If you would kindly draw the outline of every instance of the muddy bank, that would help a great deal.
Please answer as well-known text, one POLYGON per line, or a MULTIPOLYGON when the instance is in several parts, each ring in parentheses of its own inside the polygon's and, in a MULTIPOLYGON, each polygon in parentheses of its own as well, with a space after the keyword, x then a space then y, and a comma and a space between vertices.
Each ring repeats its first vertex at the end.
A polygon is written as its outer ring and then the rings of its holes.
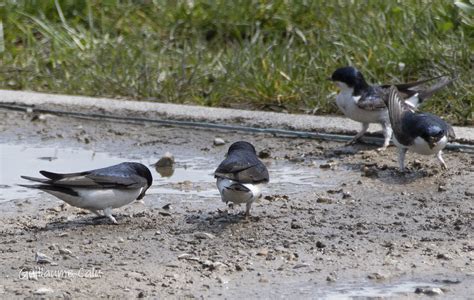
MULTIPOLYGON (((450 170, 442 172, 435 159, 408 153, 407 162, 412 172, 401 174, 397 171, 396 155, 393 147, 384 153, 375 152, 372 146, 347 147, 343 144, 230 132, 106 122, 0 111, 0 143, 25 147, 5 154, 2 150, 2 178, 10 178, 6 160, 31 165, 30 175, 35 175, 39 166, 53 170, 66 171, 86 151, 92 155, 79 166, 103 166, 116 160, 131 160, 151 164, 167 151, 173 153, 178 163, 175 177, 163 178, 154 171, 155 186, 143 203, 136 203, 114 211, 120 225, 111 225, 107 219, 95 219, 93 215, 69 206, 46 194, 35 193, 22 196, 21 191, 0 202, 2 213, 0 235, 1 251, 0 296, 8 298, 13 296, 80 297, 177 297, 181 298, 220 297, 283 298, 296 295, 300 298, 348 296, 364 296, 425 297, 423 293, 415 293, 416 288, 429 286, 425 293, 442 293, 449 298, 469 298, 474 283, 473 198, 474 167, 472 153, 448 152, 444 155, 450 170), (258 150, 266 149, 271 155, 263 161, 269 166, 271 181, 262 200, 252 206, 253 217, 247 220, 238 215, 242 207, 228 211, 218 197, 211 173, 222 158, 230 142, 243 139, 255 144, 258 150), (26 159, 20 150, 39 147, 56 150, 52 153, 26 159), (216 136, 229 142, 221 147, 212 146, 216 136), (43 265, 35 261, 36 252, 47 256, 43 265), (194 172, 191 178, 185 176, 187 170, 194 172), (69 271, 65 276, 53 271, 69 271)), ((16 189, 11 183, 1 190, 16 189)))

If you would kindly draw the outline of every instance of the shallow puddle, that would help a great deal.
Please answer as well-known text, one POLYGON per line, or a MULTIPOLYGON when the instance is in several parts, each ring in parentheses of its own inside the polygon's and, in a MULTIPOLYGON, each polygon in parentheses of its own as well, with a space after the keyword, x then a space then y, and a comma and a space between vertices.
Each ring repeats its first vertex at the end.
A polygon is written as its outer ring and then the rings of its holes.
POLYGON ((408 282, 388 283, 381 283, 379 284, 370 282, 360 283, 342 283, 328 284, 324 286, 318 285, 313 285, 293 283, 283 291, 277 291, 271 293, 277 298, 285 298, 297 295, 304 298, 309 297, 312 299, 332 299, 336 300, 355 299, 389 299, 395 297, 407 297, 414 296, 417 287, 439 287, 431 283, 406 281, 408 282))
MULTIPOLYGON (((38 191, 17 186, 29 182, 20 178, 21 175, 41 177, 38 170, 47 170, 62 173, 75 172, 104 167, 126 161, 134 161, 143 163, 151 168, 154 178, 154 185, 149 189, 148 194, 171 194, 196 196, 208 198, 219 197, 213 173, 219 162, 214 159, 202 157, 181 157, 177 154, 175 167, 162 177, 152 165, 156 162, 155 158, 136 160, 136 154, 129 154, 134 158, 121 157, 107 153, 90 150, 59 147, 39 147, 31 145, 0 144, 0 203, 13 200, 30 198, 38 195, 38 191)), ((304 187, 306 191, 308 187, 332 187, 336 184, 318 168, 272 160, 267 162, 270 174, 270 185, 266 186, 265 194, 290 194, 298 192, 304 187)))

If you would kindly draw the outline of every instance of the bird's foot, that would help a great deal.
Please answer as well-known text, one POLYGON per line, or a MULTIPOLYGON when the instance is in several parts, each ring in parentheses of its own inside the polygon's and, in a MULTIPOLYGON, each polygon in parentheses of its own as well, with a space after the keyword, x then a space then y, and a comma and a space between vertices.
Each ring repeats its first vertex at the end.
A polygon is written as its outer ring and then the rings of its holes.
POLYGON ((103 211, 105 216, 111 220, 112 222, 112 223, 117 225, 118 223, 112 214, 112 209, 110 208, 105 208, 103 211))
POLYGON ((387 148, 387 146, 383 146, 378 148, 375 150, 378 152, 384 152, 387 148))
POLYGON ((350 146, 355 144, 359 142, 360 140, 360 139, 358 136, 356 139, 356 137, 352 139, 344 145, 349 146, 350 146))

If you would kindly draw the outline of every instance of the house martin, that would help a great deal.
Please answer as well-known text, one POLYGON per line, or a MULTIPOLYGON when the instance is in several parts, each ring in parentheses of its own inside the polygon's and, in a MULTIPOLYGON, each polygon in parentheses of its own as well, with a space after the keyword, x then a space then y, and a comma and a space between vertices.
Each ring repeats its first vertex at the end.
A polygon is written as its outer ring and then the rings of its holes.
POLYGON ((230 202, 238 204, 246 203, 246 208, 245 216, 249 216, 252 203, 261 196, 261 189, 263 185, 269 182, 269 174, 265 165, 261 162, 257 156, 256 151, 253 145, 244 141, 239 141, 232 144, 229 148, 226 157, 219 165, 214 174, 217 179, 217 187, 220 193, 223 202, 227 203, 230 202))
MULTIPOLYGON (((392 134, 392 130, 388 114, 387 107, 385 103, 388 96, 390 85, 369 85, 365 80, 361 72, 352 66, 338 68, 332 75, 330 79, 340 88, 340 92, 336 98, 336 103, 339 109, 343 112, 345 116, 355 121, 362 123, 362 127, 360 131, 348 144, 356 143, 366 132, 370 123, 377 123, 381 124, 383 130, 384 140, 383 146, 379 150, 385 150, 389 145, 392 134)), ((395 85, 399 91, 402 98, 405 102, 413 107, 416 107, 429 97, 452 81, 448 76, 440 76, 414 82, 399 84, 395 85), (436 79, 440 79, 433 85, 424 89, 421 87, 426 83, 436 79)))
POLYGON ((396 87, 392 86, 389 91, 388 104, 389 117, 394 135, 394 142, 399 151, 399 162, 400 170, 404 172, 404 160, 407 150, 424 155, 430 155, 435 154, 443 169, 448 169, 442 157, 442 151, 450 140, 455 138, 453 128, 442 119, 432 114, 418 112, 410 105, 405 102, 400 95, 396 87))
POLYGON ((24 187, 39 189, 52 195, 60 199, 73 206, 89 210, 99 216, 101 216, 98 211, 102 210, 105 216, 109 218, 113 223, 118 224, 112 213, 112 209, 121 207, 132 202, 143 198, 147 190, 152 184, 153 179, 150 170, 142 164, 133 162, 125 162, 117 165, 99 169, 75 173, 62 174, 45 171, 39 171, 45 178, 38 178, 26 176, 20 176, 24 179, 41 183, 33 185, 20 185, 24 187))

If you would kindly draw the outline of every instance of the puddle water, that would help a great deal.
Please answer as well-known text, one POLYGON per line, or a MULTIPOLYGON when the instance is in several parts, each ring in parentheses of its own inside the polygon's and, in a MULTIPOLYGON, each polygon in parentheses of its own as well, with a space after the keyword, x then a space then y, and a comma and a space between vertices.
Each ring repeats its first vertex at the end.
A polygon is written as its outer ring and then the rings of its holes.
POLYGON ((407 281, 409 282, 387 283, 382 283, 378 284, 369 282, 357 283, 329 284, 325 286, 298 283, 289 283, 290 286, 282 286, 283 288, 287 287, 288 288, 280 292, 278 289, 271 292, 276 298, 280 298, 299 297, 315 299, 331 299, 335 300, 356 299, 382 299, 396 297, 408 297, 415 294, 416 287, 438 287, 432 283, 407 281))
MULTIPOLYGON (((21 175, 36 176, 41 177, 38 170, 47 170, 62 173, 74 172, 104 167, 126 161, 133 161, 140 162, 148 166, 156 162, 156 157, 138 160, 134 158, 121 157, 107 153, 90 150, 58 147, 40 147, 29 145, 0 144, 0 203, 18 199, 22 199, 37 196, 38 191, 17 186, 17 184, 29 182, 20 178, 21 175)), ((162 177, 154 168, 150 167, 154 177, 154 185, 149 189, 148 194, 164 194, 193 195, 209 198, 220 197, 212 174, 219 162, 212 159, 202 157, 184 158, 177 157, 175 166, 170 177, 162 177)), ((292 194, 302 188, 315 187, 335 187, 334 180, 326 176, 318 169, 300 165, 291 164, 281 161, 273 161, 269 166, 271 180, 264 193, 279 193, 292 194)))

